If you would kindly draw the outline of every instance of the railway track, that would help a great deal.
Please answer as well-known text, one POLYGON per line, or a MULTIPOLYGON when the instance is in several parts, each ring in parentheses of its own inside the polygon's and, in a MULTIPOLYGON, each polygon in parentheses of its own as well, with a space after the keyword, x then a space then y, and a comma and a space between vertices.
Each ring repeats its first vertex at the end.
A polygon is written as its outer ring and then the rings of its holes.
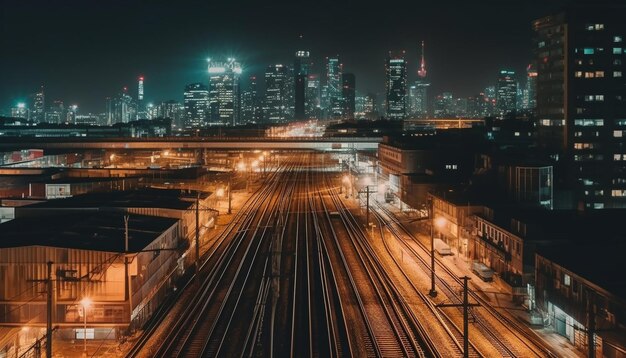
MULTIPOLYGON (((215 356, 229 349, 242 348, 236 344, 225 344, 230 336, 228 332, 235 329, 244 330, 241 326, 242 320, 238 320, 237 324, 233 324, 235 312, 243 303, 254 306, 257 301, 248 299, 242 300, 243 292, 256 298, 266 287, 262 278, 267 275, 268 254, 263 260, 261 253, 267 253, 269 249, 268 230, 268 221, 273 219, 268 214, 276 207, 279 200, 287 195, 287 182, 279 178, 288 174, 278 173, 271 177, 270 184, 262 188, 246 208, 240 228, 234 235, 228 246, 216 260, 213 266, 207 268, 208 273, 193 303, 181 315, 154 356, 166 357, 187 356, 192 357, 215 356), (254 282, 260 283, 255 287, 254 282)), ((286 168, 284 173, 289 173, 292 168, 286 168)), ((247 313, 255 311, 253 306, 247 313)), ((238 332, 243 337, 245 332, 238 332)))
MULTIPOLYGON (((529 337, 517 323, 505 317, 477 294, 470 291, 470 297, 482 305, 471 310, 474 325, 482 335, 502 357, 554 357, 555 355, 538 342, 535 337, 529 337), (493 325, 487 316, 491 317, 499 323, 497 328, 493 325), (511 336, 515 341, 511 343, 511 336), (506 338, 504 332, 508 332, 506 338)), ((430 273, 430 265, 424 257, 430 255, 430 250, 417 240, 407 228, 386 208, 377 202, 374 207, 385 215, 379 213, 382 224, 415 259, 424 272, 430 273), (402 234, 406 235, 421 249, 421 253, 416 250, 402 234)), ((436 257, 438 275, 436 279, 437 286, 452 303, 462 303, 456 288, 463 286, 461 280, 436 257)), ((448 316, 448 321, 453 322, 448 316)))
MULTIPOLYGON (((411 314, 396 292, 390 287, 390 283, 385 277, 369 250, 362 244, 363 234, 352 214, 347 210, 334 192, 330 190, 328 196, 333 204, 330 210, 323 200, 325 212, 337 212, 343 228, 342 232, 346 235, 334 235, 333 240, 341 255, 341 263, 350 277, 351 284, 357 298, 372 344, 368 347, 367 356, 404 357, 411 357, 434 356, 433 352, 426 352, 422 346, 431 346, 424 341, 429 338, 419 336, 418 330, 411 314)), ((333 186, 324 175, 323 179, 328 188, 333 186)))
MULTIPOLYGON (((374 210, 373 214, 378 223, 378 230, 381 241, 388 255, 405 280, 402 284, 406 287, 411 287, 413 291, 412 294, 420 298, 422 304, 418 307, 425 307, 427 312, 421 312, 426 315, 425 320, 431 322, 438 322, 444 329, 447 334, 446 346, 453 348, 455 356, 463 357, 463 332, 445 312, 438 310, 431 300, 421 290, 417 288, 413 281, 401 262, 400 262, 385 238, 384 232, 386 223, 383 217, 374 210)), ((473 343, 470 342, 468 356, 471 357, 485 357, 473 343)), ((427 329, 424 329, 423 335, 428 335, 427 329)), ((377 240, 373 236, 371 240, 377 240)))

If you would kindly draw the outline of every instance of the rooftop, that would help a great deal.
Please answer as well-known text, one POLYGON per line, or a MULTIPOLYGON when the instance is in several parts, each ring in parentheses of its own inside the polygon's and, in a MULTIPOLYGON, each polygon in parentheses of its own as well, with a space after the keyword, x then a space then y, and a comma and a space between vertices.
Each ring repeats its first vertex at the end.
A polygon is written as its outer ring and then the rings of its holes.
MULTIPOLYGON (((0 225, 0 248, 8 248, 30 246, 43 246, 111 252, 124 252, 125 244, 124 240, 125 234, 124 215, 120 213, 106 212, 100 212, 95 214, 89 213, 21 218, 15 219, 0 225)), ((129 231, 129 252, 139 252, 177 222, 176 219, 137 215, 130 215, 128 227, 129 231)))
MULTIPOLYGON (((57 199, 29 206, 29 208, 102 208, 106 207, 119 208, 162 208, 184 210, 189 208, 195 198, 195 191, 190 192, 174 189, 164 189, 147 188, 143 189, 126 191, 119 191, 100 193, 90 193, 62 199, 57 199)), ((209 194, 205 192, 201 192, 200 199, 205 199, 209 194)))
POLYGON ((626 261, 623 254, 626 249, 626 242, 613 243, 609 246, 597 242, 595 237, 588 237, 592 243, 582 244, 568 244, 546 247, 542 247, 538 249, 538 254, 615 295, 626 302, 626 276, 622 273, 626 272, 626 261))

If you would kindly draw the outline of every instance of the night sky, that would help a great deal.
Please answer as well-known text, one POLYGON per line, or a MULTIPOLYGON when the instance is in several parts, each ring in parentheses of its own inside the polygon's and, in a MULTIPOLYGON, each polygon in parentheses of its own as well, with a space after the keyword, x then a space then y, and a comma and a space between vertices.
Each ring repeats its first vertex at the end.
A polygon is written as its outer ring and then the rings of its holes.
POLYGON ((206 57, 236 57, 244 66, 244 78, 253 74, 261 75, 269 63, 292 63, 296 49, 309 49, 320 71, 324 56, 340 54, 345 71, 355 73, 358 92, 381 92, 384 87, 384 59, 388 50, 406 50, 409 63, 409 80, 416 78, 418 43, 426 39, 427 64, 434 94, 446 90, 460 96, 472 95, 495 81, 496 71, 504 67, 522 71, 530 60, 531 33, 530 22, 561 7, 566 0, 467 0, 350 2, 328 1, 261 1, 249 2, 227 1, 122 1, 100 0, 60 1, 0 0, 0 108, 6 109, 45 83, 47 100, 61 99, 67 104, 78 104, 82 112, 104 112, 104 97, 116 93, 126 84, 134 92, 136 76, 145 75, 146 100, 156 102, 169 99, 182 100, 183 85, 193 82, 207 82, 206 57))

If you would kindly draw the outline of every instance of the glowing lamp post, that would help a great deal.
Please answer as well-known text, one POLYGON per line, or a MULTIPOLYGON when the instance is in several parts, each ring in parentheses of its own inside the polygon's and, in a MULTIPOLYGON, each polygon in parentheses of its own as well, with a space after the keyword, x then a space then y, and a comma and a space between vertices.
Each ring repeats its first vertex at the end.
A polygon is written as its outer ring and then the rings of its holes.
POLYGON ((87 339, 87 331, 86 333, 87 325, 87 312, 88 308, 92 305, 92 302, 90 298, 86 297, 80 301, 80 303, 83 309, 84 322, 83 339, 84 343, 83 352, 86 357, 87 353, 87 349, 86 347, 87 339))

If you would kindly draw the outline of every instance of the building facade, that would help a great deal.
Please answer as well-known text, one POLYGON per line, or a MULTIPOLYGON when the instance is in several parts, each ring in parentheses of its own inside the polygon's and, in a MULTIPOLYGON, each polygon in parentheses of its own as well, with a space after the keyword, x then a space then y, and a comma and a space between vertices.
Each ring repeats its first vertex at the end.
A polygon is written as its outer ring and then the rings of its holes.
POLYGON ((626 208, 626 149, 623 144, 626 133, 626 44, 626 25, 623 20, 624 4, 600 4, 573 6, 560 13, 533 21, 535 61, 537 65, 537 109, 539 145, 551 153, 563 174, 563 184, 574 191, 576 207, 583 209, 626 208))
POLYGON ((269 123, 279 123, 286 122, 288 118, 288 108, 289 104, 288 99, 288 89, 289 81, 287 68, 281 64, 275 64, 267 67, 265 75, 265 94, 264 109, 263 109, 265 121, 269 123))
POLYGON ((404 53, 394 54, 390 52, 386 60, 385 71, 386 69, 386 114, 389 119, 394 120, 402 120, 406 117, 407 109, 407 84, 406 61, 404 57, 404 53))
POLYGON ((184 102, 185 126, 188 128, 196 128, 206 126, 209 100, 209 94, 208 87, 201 83, 193 83, 195 84, 190 84, 185 87, 184 98, 184 102))
POLYGON ((242 72, 242 66, 233 58, 229 58, 225 61, 217 61, 210 59, 208 61, 209 85, 209 125, 235 125, 239 124, 240 108, 240 95, 239 86, 240 88, 239 77, 242 72))
POLYGON ((342 114, 345 119, 355 119, 355 108, 356 88, 356 84, 355 75, 351 73, 342 73, 342 91, 343 107, 342 114))
POLYGON ((515 113, 517 108, 517 86, 518 88, 515 72, 510 70, 500 70, 497 82, 496 104, 500 116, 505 116, 512 113, 515 113))

